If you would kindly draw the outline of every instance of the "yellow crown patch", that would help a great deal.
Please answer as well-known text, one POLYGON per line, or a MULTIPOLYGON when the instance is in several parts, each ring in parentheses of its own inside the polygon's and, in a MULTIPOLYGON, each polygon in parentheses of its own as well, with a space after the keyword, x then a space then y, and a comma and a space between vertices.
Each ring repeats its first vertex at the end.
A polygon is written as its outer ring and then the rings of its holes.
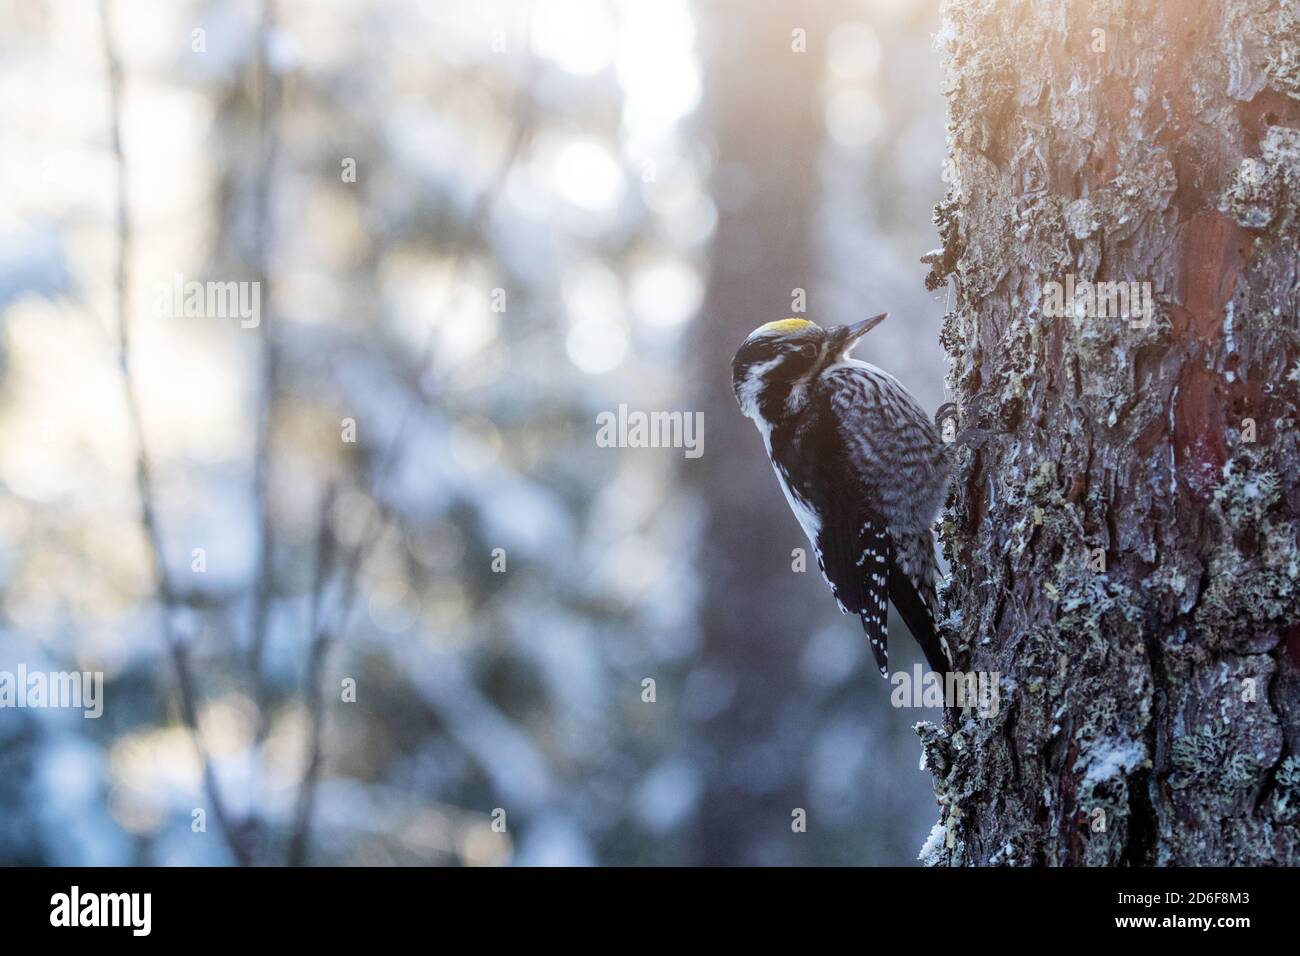
POLYGON ((753 334, 772 332, 777 333, 784 333, 796 331, 800 329, 815 325, 808 320, 794 317, 767 323, 756 329, 753 334))

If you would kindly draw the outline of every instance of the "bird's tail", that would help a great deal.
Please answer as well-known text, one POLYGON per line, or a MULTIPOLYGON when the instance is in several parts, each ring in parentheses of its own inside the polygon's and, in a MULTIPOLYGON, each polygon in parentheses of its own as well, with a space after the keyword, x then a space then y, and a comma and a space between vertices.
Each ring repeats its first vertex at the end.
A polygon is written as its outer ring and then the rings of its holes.
POLYGON ((889 584, 890 598, 922 650, 931 669, 940 674, 945 674, 952 669, 951 656, 946 642, 936 626, 938 603, 935 588, 938 572, 932 536, 928 529, 898 544, 889 584))

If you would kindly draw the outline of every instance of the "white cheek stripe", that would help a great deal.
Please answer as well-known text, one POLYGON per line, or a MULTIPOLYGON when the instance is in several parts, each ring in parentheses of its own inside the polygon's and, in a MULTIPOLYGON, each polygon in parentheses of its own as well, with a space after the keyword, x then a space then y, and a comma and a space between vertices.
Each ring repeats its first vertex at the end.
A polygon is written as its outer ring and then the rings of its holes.
POLYGON ((781 488, 791 509, 820 560, 820 554, 817 550, 817 540, 820 530, 820 521, 817 515, 795 494, 774 458, 771 438, 772 424, 765 419, 758 409, 757 397, 763 383, 762 376, 782 362, 783 358, 777 357, 750 369, 739 390, 743 412, 754 421, 762 437, 765 448, 781 488))
POLYGON ((740 385, 738 396, 743 413, 757 422, 761 417, 758 410, 758 398, 763 386, 763 376, 782 362, 782 357, 776 357, 758 365, 753 366, 748 370, 745 378, 740 385))

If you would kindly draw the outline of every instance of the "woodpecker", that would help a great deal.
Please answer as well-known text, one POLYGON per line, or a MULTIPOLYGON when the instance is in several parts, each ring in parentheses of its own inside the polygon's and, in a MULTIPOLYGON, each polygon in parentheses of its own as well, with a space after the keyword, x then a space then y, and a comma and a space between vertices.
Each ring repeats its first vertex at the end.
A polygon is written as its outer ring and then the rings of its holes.
POLYGON ((887 312, 851 325, 824 329, 806 319, 791 318, 762 325, 748 336, 733 358, 733 388, 742 412, 756 423, 785 496, 817 556, 819 567, 842 611, 858 614, 882 675, 888 676, 887 605, 891 599, 925 654, 930 667, 942 675, 951 668, 951 653, 934 625, 939 611, 935 590, 937 571, 931 525, 943 501, 950 465, 948 446, 915 399, 891 374, 849 355, 858 340, 887 317, 887 312))

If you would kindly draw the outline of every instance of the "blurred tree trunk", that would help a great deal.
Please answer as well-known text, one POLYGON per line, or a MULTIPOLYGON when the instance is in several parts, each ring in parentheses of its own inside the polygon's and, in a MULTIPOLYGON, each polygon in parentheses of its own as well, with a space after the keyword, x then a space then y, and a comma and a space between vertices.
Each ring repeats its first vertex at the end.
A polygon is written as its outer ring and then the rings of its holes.
POLYGON ((960 451, 944 534, 966 668, 1001 673, 1001 704, 994 719, 967 718, 959 729, 920 728, 947 824, 927 859, 948 864, 1300 864, 1300 678, 1300 555, 1297 551, 1300 463, 1297 429, 1300 129, 1300 8, 1289 0, 1108 0, 1104 2, 948 0, 943 31, 950 112, 950 193, 935 213, 945 247, 933 257, 932 287, 954 276, 957 300, 943 332, 964 427, 975 433, 960 451), (1144 328, 1140 318, 1047 314, 1053 282, 1151 282, 1156 315, 1144 328))
POLYGON ((807 722, 782 720, 784 707, 797 696, 797 641, 806 631, 807 604, 800 599, 755 601, 755 595, 796 594, 800 582, 818 575, 814 557, 809 575, 791 573, 791 548, 807 544, 785 502, 752 424, 740 414, 730 384, 730 360, 754 326, 791 315, 793 289, 808 289, 813 278, 809 250, 821 129, 816 90, 824 62, 825 28, 834 5, 822 4, 806 11, 792 4, 761 6, 730 0, 700 8, 706 48, 708 108, 716 145, 714 193, 720 206, 713 265, 697 351, 708 442, 700 490, 709 511, 703 542, 702 648, 695 676, 703 694, 727 704, 719 712, 704 714, 705 765, 697 864, 797 863, 812 859, 808 838, 791 839, 792 810, 803 805, 800 782, 807 722), (794 30, 804 31, 806 53, 791 48, 801 45, 794 30))

